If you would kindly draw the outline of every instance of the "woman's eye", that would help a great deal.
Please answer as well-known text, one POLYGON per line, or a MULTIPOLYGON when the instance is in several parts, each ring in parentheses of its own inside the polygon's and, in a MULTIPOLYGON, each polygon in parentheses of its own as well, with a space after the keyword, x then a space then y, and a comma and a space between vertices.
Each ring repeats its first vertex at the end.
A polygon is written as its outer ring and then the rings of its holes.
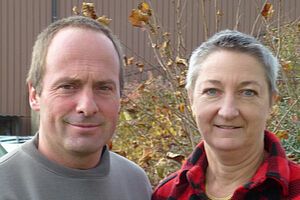
POLYGON ((217 94, 217 90, 215 89, 208 89, 204 91, 204 93, 211 96, 212 95, 213 95, 217 94))
POLYGON ((251 90, 246 90, 242 91, 242 94, 246 96, 253 96, 257 94, 255 91, 251 90))

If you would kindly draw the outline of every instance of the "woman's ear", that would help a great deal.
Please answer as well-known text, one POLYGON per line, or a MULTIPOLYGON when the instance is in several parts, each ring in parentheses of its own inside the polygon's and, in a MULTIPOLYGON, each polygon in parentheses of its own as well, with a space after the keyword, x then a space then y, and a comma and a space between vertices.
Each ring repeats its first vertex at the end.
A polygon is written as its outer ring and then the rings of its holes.
POLYGON ((187 89, 187 92, 189 100, 191 107, 193 104, 193 97, 192 93, 190 89, 187 89))
POLYGON ((29 83, 28 82, 29 92, 29 101, 31 109, 35 111, 39 111, 40 109, 40 99, 38 94, 37 93, 36 89, 29 83))
POLYGON ((274 95, 273 93, 272 97, 270 104, 271 109, 273 105, 274 105, 278 95, 278 92, 274 92, 274 95))

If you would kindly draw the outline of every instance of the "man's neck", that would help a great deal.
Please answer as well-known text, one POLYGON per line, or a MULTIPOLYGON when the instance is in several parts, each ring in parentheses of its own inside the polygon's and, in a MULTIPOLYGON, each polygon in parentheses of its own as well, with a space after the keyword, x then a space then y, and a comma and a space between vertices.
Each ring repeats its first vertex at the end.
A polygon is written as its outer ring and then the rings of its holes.
POLYGON ((45 140, 40 140, 40 138, 38 138, 38 151, 50 160, 60 165, 75 169, 85 170, 94 168, 99 164, 103 150, 103 148, 96 152, 87 154, 73 152, 59 151, 60 147, 55 148, 55 149, 48 146, 47 143, 44 143, 45 140))

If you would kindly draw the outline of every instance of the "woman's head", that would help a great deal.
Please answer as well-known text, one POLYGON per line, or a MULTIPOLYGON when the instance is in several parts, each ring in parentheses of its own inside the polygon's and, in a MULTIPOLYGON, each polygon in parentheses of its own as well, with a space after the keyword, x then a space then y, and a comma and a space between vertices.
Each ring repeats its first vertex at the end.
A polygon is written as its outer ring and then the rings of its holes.
POLYGON ((229 30, 225 30, 218 33, 213 36, 208 40, 200 45, 192 54, 190 59, 189 68, 187 75, 186 89, 193 92, 200 68, 202 67, 202 64, 209 55, 214 52, 221 50, 225 50, 243 53, 250 55, 257 59, 263 66, 267 82, 268 82, 270 98, 277 92, 276 82, 279 66, 278 60, 274 57, 270 50, 269 50, 257 40, 251 36, 235 31, 229 30))
POLYGON ((229 150, 248 150, 263 147, 263 139, 266 121, 276 93, 276 86, 275 82, 278 69, 278 63, 276 59, 269 50, 252 37, 239 32, 226 30, 216 34, 194 51, 191 57, 186 86, 188 90, 192 110, 195 116, 199 131, 206 143, 212 148, 224 151, 229 150))

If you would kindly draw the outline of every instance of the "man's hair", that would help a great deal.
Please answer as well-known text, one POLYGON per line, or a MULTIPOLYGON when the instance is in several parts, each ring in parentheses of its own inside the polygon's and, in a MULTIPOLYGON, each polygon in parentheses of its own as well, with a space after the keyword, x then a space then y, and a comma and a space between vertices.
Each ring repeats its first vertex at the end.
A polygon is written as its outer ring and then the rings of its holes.
POLYGON ((274 57, 270 50, 268 49, 253 37, 242 33, 237 31, 227 30, 223 30, 213 36, 205 42, 201 44, 198 48, 194 50, 190 58, 189 67, 187 75, 186 84, 186 88, 192 92, 194 91, 195 84, 202 64, 209 55, 214 52, 221 50, 226 50, 249 54, 258 60, 263 66, 266 78, 269 88, 270 99, 274 93, 277 92, 276 82, 279 66, 278 60, 274 57))
POLYGON ((33 48, 31 64, 30 69, 27 76, 27 82, 31 84, 35 88, 38 95, 40 95, 42 91, 43 85, 42 86, 46 65, 46 58, 49 45, 51 41, 57 32, 67 27, 70 27, 87 29, 102 33, 108 37, 112 42, 118 55, 119 59, 120 68, 119 72, 120 92, 121 94, 124 86, 124 77, 123 56, 122 49, 119 41, 109 28, 90 18, 81 16, 72 16, 70 17, 61 19, 51 24, 39 34, 33 48))

